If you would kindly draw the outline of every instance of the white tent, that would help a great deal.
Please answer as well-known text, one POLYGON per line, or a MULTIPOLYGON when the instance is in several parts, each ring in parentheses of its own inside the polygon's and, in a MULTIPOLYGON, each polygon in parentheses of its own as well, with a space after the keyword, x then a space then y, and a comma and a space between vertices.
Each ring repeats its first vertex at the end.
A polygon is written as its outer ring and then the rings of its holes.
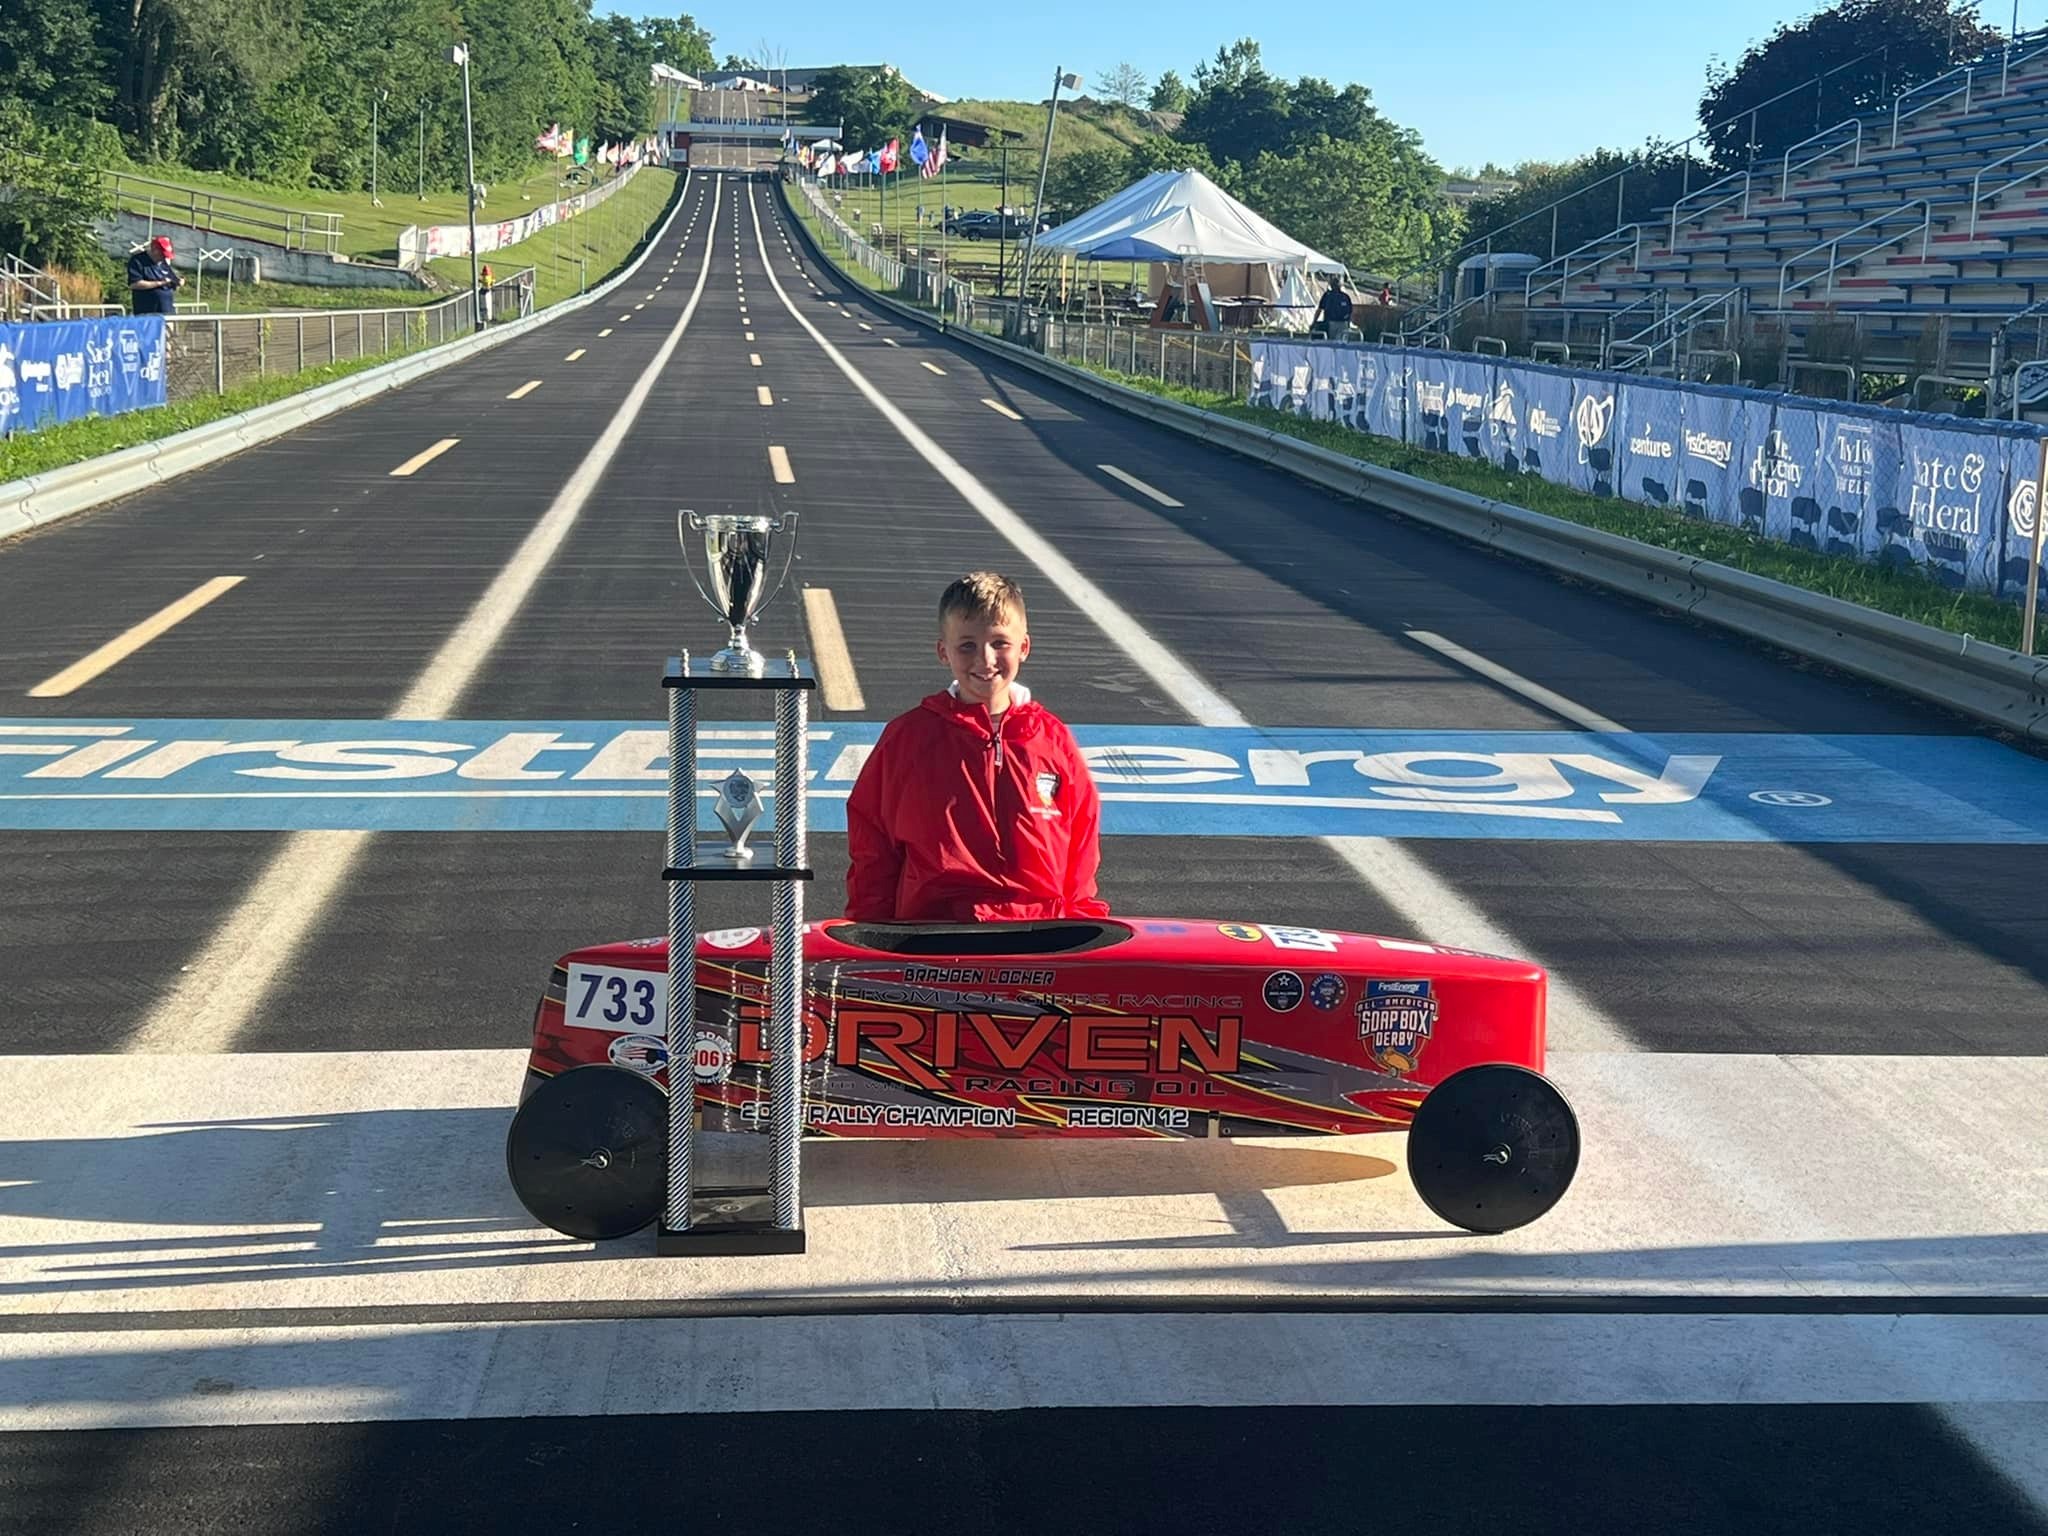
POLYGON ((1312 272, 1344 272, 1344 266, 1292 238, 1221 189, 1197 170, 1158 171, 1038 238, 1037 248, 1097 260, 1181 261, 1191 259, 1222 263, 1257 263, 1312 272))

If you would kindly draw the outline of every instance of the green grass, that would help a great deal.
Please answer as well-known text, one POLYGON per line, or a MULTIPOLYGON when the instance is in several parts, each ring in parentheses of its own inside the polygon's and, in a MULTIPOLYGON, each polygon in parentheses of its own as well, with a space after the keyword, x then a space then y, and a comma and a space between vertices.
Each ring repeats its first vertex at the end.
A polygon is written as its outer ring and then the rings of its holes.
POLYGON ((374 356, 270 378, 214 396, 201 397, 158 408, 108 417, 92 417, 0 439, 0 484, 169 436, 343 378, 387 359, 374 356))
MULTIPOLYGON (((345 254, 396 262, 398 234, 407 226, 460 223, 467 217, 467 201, 461 191, 429 187, 423 201, 416 195, 413 163, 401 157, 384 164, 380 181, 381 208, 373 206, 368 193, 279 187, 220 174, 166 166, 134 167, 131 174, 203 192, 236 197, 298 211, 342 214, 340 250, 345 254)), ((491 222, 528 213, 558 197, 555 166, 565 162, 540 167, 522 180, 490 185, 478 219, 491 222)), ((123 201, 133 204, 140 189, 124 191, 123 201)), ((222 237, 231 241, 236 229, 230 224, 222 237)), ((251 238, 269 238, 249 229, 251 238)))
MULTIPOLYGON (((1512 474, 1481 461, 1428 451, 1267 407, 1248 405, 1227 396, 1087 364, 1084 370, 1141 391, 1286 434, 1370 464, 1723 565, 2009 649, 2020 644, 2020 613, 2013 605, 1983 595, 1951 592, 1919 573, 1811 552, 1730 528, 1615 499, 1597 497, 1530 476, 1512 474)), ((820 245, 850 277, 863 281, 867 274, 838 263, 831 245, 820 245)), ((803 218, 809 213, 803 198, 791 195, 786 203, 803 218)), ((804 218, 815 232, 818 221, 804 218)))
POLYGON ((189 275, 177 295, 180 313, 216 315, 320 309, 350 310, 418 306, 450 296, 446 293, 414 288, 340 288, 265 282, 234 284, 231 291, 223 275, 209 270, 201 289, 189 275), (196 307, 201 300, 208 306, 203 311, 196 307))
POLYGON ((1480 461, 1415 448, 1343 427, 1185 387, 1090 365, 1088 371, 1131 387, 1289 435, 1362 461, 1655 546, 1710 561, 1985 642, 2015 649, 2020 639, 2020 614, 2013 605, 1982 595, 1951 592, 1918 573, 1808 551, 1731 528, 1616 499, 1597 497, 1526 475, 1513 474, 1480 461))
MULTIPOLYGON (((164 437, 339 379, 389 358, 371 357, 274 377, 218 395, 190 399, 159 408, 66 423, 0 440, 0 483, 57 468, 164 437)), ((578 293, 579 272, 572 258, 580 252, 589 255, 588 279, 592 286, 626 263, 662 217, 677 189, 678 176, 665 169, 648 169, 595 213, 572 221, 533 240, 491 255, 495 273, 503 277, 530 263, 538 265, 538 303, 544 307, 578 293), (559 251, 550 248, 550 236, 562 236, 559 251)), ((463 292, 470 272, 467 261, 433 263, 435 269, 448 268, 454 292, 463 292)), ((353 296, 353 303, 365 302, 363 290, 315 290, 353 296)), ((243 284, 235 292, 236 312, 242 311, 243 284)), ((413 302, 448 295, 420 294, 413 302)))
MULTIPOLYGON (((1055 126, 1054 159, 1071 152, 1128 147, 1149 138, 1162 136, 1139 115, 1129 114, 1119 108, 1092 103, 1062 102, 1055 126)), ((1046 122, 1045 104, 1016 101, 970 100, 948 103, 942 113, 951 120, 976 122, 1021 136, 1012 141, 1011 158, 1013 173, 1023 164, 1034 174, 1046 122)), ((999 148, 987 148, 956 151, 977 161, 998 158, 999 148)))

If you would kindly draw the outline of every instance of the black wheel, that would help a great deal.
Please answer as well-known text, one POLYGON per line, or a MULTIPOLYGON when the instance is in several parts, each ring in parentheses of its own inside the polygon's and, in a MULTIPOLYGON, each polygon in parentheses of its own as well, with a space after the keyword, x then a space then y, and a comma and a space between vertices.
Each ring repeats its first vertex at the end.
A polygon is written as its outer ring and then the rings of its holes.
POLYGON ((605 1240, 628 1236, 649 1226, 662 1211, 665 1189, 667 1095, 647 1076, 621 1067, 588 1064, 559 1074, 530 1093, 515 1115, 507 1136, 506 1161, 513 1188, 526 1209, 548 1227, 578 1239, 605 1240))
POLYGON ((1444 1220, 1475 1233, 1501 1233, 1527 1224, 1548 1212, 1569 1188, 1579 1161, 1580 1135, 1576 1116, 1562 1093, 1541 1074, 1514 1064, 1488 1064, 1462 1069, 1432 1089, 1416 1112, 1408 1137, 1408 1163, 1414 1187, 1427 1205, 1444 1220))

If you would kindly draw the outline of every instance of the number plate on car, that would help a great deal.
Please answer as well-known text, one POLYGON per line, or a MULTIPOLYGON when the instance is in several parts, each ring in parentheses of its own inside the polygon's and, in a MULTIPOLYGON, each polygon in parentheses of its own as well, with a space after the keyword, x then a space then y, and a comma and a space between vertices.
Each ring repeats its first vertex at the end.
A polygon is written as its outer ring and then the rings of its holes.
POLYGON ((665 1035, 667 1020, 667 973, 573 963, 570 967, 564 1007, 564 1023, 569 1026, 616 1032, 650 1032, 665 1035))

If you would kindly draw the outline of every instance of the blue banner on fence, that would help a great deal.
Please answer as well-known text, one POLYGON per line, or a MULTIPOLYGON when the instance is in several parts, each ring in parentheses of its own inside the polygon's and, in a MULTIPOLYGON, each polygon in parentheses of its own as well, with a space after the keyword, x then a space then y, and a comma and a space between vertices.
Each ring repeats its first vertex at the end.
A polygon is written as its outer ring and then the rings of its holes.
POLYGON ((165 403, 165 322, 159 314, 95 320, 0 325, 0 436, 95 415, 106 416, 165 403))
POLYGON ((1820 552, 1918 567, 1945 586, 2015 598, 2024 590, 2041 462, 2039 429, 2008 423, 1977 423, 1626 375, 1578 371, 1443 352, 1288 342, 1254 342, 1251 400, 1438 451, 1489 462, 1588 492, 1658 506, 1820 552))

